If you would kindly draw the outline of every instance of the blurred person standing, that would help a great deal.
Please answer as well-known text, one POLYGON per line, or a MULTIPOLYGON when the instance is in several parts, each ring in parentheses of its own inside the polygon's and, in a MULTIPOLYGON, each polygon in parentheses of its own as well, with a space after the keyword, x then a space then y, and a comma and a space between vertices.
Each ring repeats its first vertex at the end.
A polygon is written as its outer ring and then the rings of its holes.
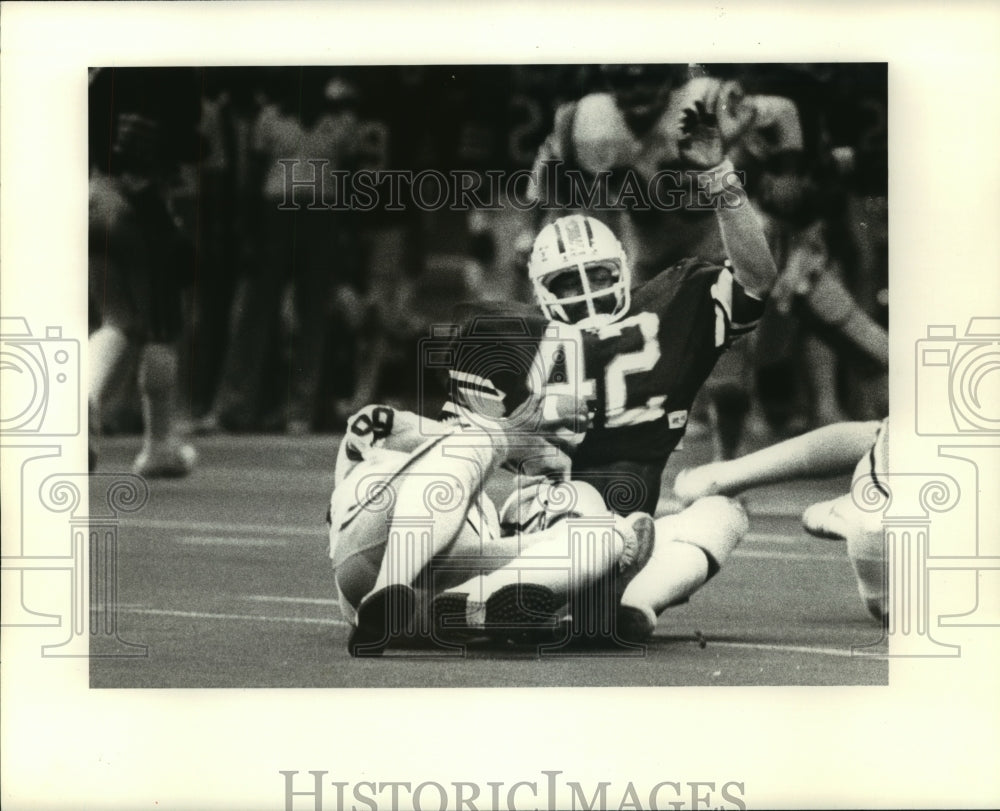
POLYGON ((261 107, 251 133, 253 173, 260 191, 254 226, 260 241, 254 265, 237 290, 232 309, 229 344, 214 405, 198 427, 203 431, 222 429, 240 431, 269 426, 303 434, 313 427, 330 315, 339 278, 350 274, 352 251, 344 246, 349 237, 346 212, 329 209, 324 196, 331 173, 346 166, 352 157, 357 132, 357 94, 354 86, 325 69, 303 68, 272 73, 268 101, 261 107), (265 392, 264 382, 270 373, 269 354, 279 346, 282 383, 265 392), (286 292, 291 294, 291 319, 282 316, 286 292), (277 394, 277 402, 267 402, 268 393, 277 394))
POLYGON ((138 383, 143 415, 143 443, 133 465, 136 473, 149 477, 188 475, 197 457, 193 447, 181 438, 177 423, 178 377, 177 341, 182 329, 182 288, 191 281, 194 258, 190 245, 186 244, 170 206, 168 191, 180 161, 193 160, 199 149, 200 89, 192 69, 137 68, 133 69, 95 69, 90 74, 89 101, 91 169, 89 188, 89 274, 91 326, 88 395, 90 431, 90 469, 97 467, 102 401, 120 381, 130 349, 139 351, 138 383))
POLYGON ((758 332, 756 385, 766 419, 779 437, 848 419, 841 401, 843 369, 864 364, 884 369, 888 362, 888 339, 884 327, 875 321, 850 292, 847 280, 856 261, 847 229, 845 179, 832 148, 830 127, 838 124, 838 111, 830 95, 831 75, 850 76, 856 66, 807 66, 755 65, 742 70, 741 81, 758 100, 758 106, 783 126, 776 128, 756 123, 734 148, 741 165, 747 169, 747 190, 759 211, 781 274, 758 332))
POLYGON ((229 322, 235 290, 256 252, 256 231, 250 217, 255 198, 250 185, 250 130, 256 113, 251 68, 202 68, 200 72, 203 92, 200 129, 202 145, 197 162, 186 166, 186 220, 195 245, 195 266, 181 355, 182 378, 190 381, 190 417, 201 418, 210 410, 221 372, 227 346, 229 322))
MULTIPOLYGON (((409 313, 415 282, 425 267, 423 213, 415 202, 411 184, 398 179, 426 165, 433 120, 429 121, 429 68, 418 66, 369 67, 347 76, 360 85, 360 115, 351 170, 374 178, 370 193, 348 213, 351 231, 357 237, 357 273, 336 286, 338 314, 350 333, 343 337, 350 355, 346 365, 354 371, 333 404, 334 418, 339 425, 365 405, 385 398, 383 390, 390 382, 387 372, 394 358, 411 357, 416 321, 409 313)), ((408 362, 400 367, 401 375, 391 381, 396 390, 392 394, 405 400, 417 393, 416 367, 408 362)))

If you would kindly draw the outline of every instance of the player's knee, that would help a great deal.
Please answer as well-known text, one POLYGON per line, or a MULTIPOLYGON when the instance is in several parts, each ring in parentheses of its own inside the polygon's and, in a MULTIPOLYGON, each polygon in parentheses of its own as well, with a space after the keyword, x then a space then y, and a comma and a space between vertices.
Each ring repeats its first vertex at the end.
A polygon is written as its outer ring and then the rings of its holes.
POLYGON ((580 481, 563 481, 547 485, 542 485, 539 489, 539 497, 544 504, 550 523, 567 518, 606 515, 608 511, 603 498, 598 490, 591 484, 580 481))
POLYGON ((740 502, 724 496, 708 496, 697 501, 682 514, 682 523, 676 540, 697 546, 703 550, 709 559, 709 576, 713 576, 726 561, 733 550, 745 536, 749 528, 749 521, 746 511, 740 502))
POLYGON ((379 568, 366 556, 362 554, 348 556, 337 568, 335 574, 337 586, 340 592, 350 605, 357 608, 362 598, 373 588, 378 576, 379 568))
POLYGON ((709 524, 714 532, 731 540, 734 545, 745 536, 749 528, 749 519, 746 511, 742 503, 732 498, 720 495, 712 495, 698 500, 693 506, 698 506, 700 511, 709 517, 709 524))
POLYGON ((520 484, 503 505, 500 512, 500 524, 505 535, 517 531, 528 532, 538 531, 565 519, 608 514, 603 498, 596 488, 584 481, 532 482, 520 484))
POLYGON ((101 328, 112 329, 122 334, 130 344, 137 345, 142 344, 145 339, 145 327, 141 318, 126 306, 107 305, 100 309, 99 316, 101 328))

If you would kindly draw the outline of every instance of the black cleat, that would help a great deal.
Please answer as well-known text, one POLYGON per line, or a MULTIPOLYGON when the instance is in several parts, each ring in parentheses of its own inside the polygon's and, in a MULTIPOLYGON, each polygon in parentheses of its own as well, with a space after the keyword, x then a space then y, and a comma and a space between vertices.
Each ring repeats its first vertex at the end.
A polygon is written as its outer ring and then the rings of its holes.
POLYGON ((348 650, 353 657, 367 657, 380 656, 394 637, 412 635, 417 607, 416 593, 408 585, 391 585, 372 594, 359 606, 357 624, 348 638, 348 650))
POLYGON ((547 587, 535 584, 511 584, 498 589, 485 603, 485 625, 488 630, 499 629, 534 629, 553 626, 559 621, 556 612, 560 602, 553 592, 547 587))
POLYGON ((459 633, 465 636, 487 633, 505 638, 512 632, 544 630, 554 628, 558 622, 556 611, 561 602, 548 587, 535 584, 510 584, 499 589, 483 603, 471 602, 466 592, 443 592, 434 599, 432 606, 433 632, 445 635, 459 633))
POLYGON ((619 640, 629 643, 641 643, 649 640, 652 636, 655 629, 655 621, 651 621, 647 614, 638 608, 620 605, 616 611, 615 624, 616 635, 619 640))
POLYGON ((619 601, 629 582, 648 564, 655 548, 655 525, 651 515, 639 512, 620 520, 619 526, 625 540, 624 548, 617 565, 616 589, 619 601))
POLYGON ((432 601, 431 610, 432 634, 446 638, 458 633, 463 636, 468 636, 467 631, 474 630, 475 626, 469 624, 469 594, 462 592, 446 591, 437 595, 432 601))

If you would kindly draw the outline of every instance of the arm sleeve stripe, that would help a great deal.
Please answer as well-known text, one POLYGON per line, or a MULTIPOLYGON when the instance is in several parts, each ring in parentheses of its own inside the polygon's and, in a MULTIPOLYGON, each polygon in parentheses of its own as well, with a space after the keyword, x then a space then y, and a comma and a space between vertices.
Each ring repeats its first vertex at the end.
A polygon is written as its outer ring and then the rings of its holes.
POLYGON ((471 392, 487 399, 502 401, 504 397, 504 393, 497 389, 495 385, 489 380, 479 376, 456 370, 449 370, 450 375, 460 391, 471 392))
POLYGON ((717 279, 711 290, 711 295, 716 307, 715 344, 717 348, 726 346, 735 339, 752 331, 757 325, 764 309, 764 303, 749 295, 736 280, 729 268, 725 267, 720 271, 717 279))

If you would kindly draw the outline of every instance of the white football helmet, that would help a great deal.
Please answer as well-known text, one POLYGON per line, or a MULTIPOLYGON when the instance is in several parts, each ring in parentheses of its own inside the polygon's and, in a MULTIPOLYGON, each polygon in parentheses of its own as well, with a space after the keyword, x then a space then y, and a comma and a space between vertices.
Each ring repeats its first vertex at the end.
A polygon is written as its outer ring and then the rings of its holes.
POLYGON ((548 318, 588 328, 601 326, 616 321, 625 315, 630 305, 631 273, 623 247, 612 231, 603 223, 592 217, 577 214, 560 218, 542 229, 535 240, 528 266, 528 272, 538 304, 548 318))

